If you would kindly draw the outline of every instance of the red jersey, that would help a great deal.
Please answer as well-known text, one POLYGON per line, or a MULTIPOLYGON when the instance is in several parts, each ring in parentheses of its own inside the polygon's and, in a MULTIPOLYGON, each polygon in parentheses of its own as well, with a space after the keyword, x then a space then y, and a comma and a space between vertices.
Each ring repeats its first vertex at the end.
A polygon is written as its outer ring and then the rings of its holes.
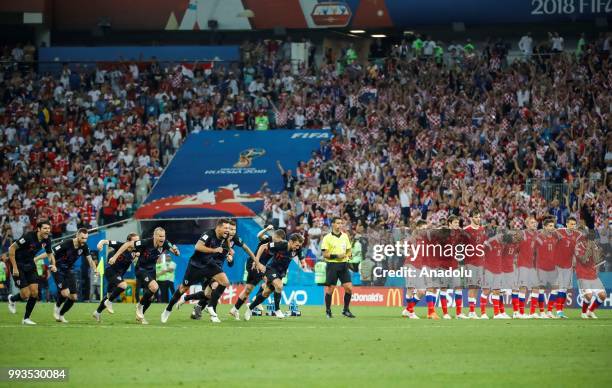
POLYGON ((427 262, 424 250, 427 240, 425 236, 426 231, 422 233, 424 234, 419 236, 420 232, 417 232, 417 235, 410 239, 408 244, 413 244, 415 249, 419 249, 414 251, 410 252, 412 254, 407 257, 406 264, 413 266, 416 268, 423 268, 427 262))
POLYGON ((542 232, 538 234, 535 241, 536 261, 536 268, 540 270, 551 271, 556 268, 555 257, 556 247, 560 240, 559 236, 556 232, 548 233, 542 232))
POLYGON ((582 259, 584 259, 587 252, 587 248, 590 248, 590 250, 597 249, 595 245, 591 245, 595 243, 587 240, 582 234, 578 239, 576 245, 576 254, 580 259, 577 260, 576 261, 575 271, 577 279, 588 280, 592 280, 597 279, 597 270, 595 261, 593 259, 593 255, 589 255, 589 258, 585 263, 582 259))
MULTIPOLYGON (((487 235, 485 229, 481 226, 476 228, 471 225, 469 225, 463 229, 468 233, 467 244, 471 244, 473 247, 472 251, 476 252, 480 251, 475 247, 478 245, 483 245, 487 239, 487 235)), ((476 266, 483 266, 483 258, 475 253, 465 257, 464 264, 468 264, 476 266)))
POLYGON ((534 230, 524 230, 521 237, 521 240, 518 244, 518 250, 517 267, 534 268, 535 266, 534 259, 535 261, 535 239, 537 232, 534 230))
POLYGON ((556 265, 561 268, 566 269, 572 269, 572 263, 576 248, 576 244, 578 240, 582 234, 578 231, 565 228, 557 230, 557 231, 561 238, 559 242, 556 246, 555 256, 556 260, 556 265))
POLYGON ((496 237, 495 239, 491 239, 484 244, 485 248, 484 263, 484 268, 490 272, 496 274, 502 273, 502 267, 503 245, 496 237))
MULTIPOLYGON (((450 231, 450 235, 447 239, 445 243, 445 247, 450 244, 453 248, 453 252, 457 252, 459 246, 463 246, 464 251, 459 251, 459 259, 465 251, 465 246, 469 241, 468 235, 460 229, 453 229, 450 231)), ((444 269, 449 267, 454 269, 458 268, 459 261, 456 253, 455 256, 443 257, 445 258, 444 263, 445 264, 444 269)), ((463 261, 465 258, 463 256, 463 261)))
POLYGON ((60 157, 60 158, 55 159, 55 169, 62 175, 66 175, 68 171, 70 165, 69 161, 65 159, 60 157))
POLYGON ((510 243, 508 244, 504 244, 503 247, 501 261, 501 268, 503 273, 512 273, 514 270, 514 264, 516 257, 518 253, 519 243, 510 243))
POLYGON ((446 232, 441 229, 433 230, 429 240, 429 256, 431 263, 431 267, 435 268, 439 268, 446 269, 450 266, 450 260, 454 261, 453 256, 445 256, 446 251, 447 237, 444 236, 446 232))
POLYGON ((91 203, 86 203, 79 209, 79 213, 84 224, 89 225, 91 224, 91 222, 95 217, 95 211, 91 203))
POLYGON ((424 263, 430 268, 437 268, 439 265, 439 259, 438 250, 435 248, 435 244, 439 244, 439 240, 436 236, 436 231, 431 229, 427 231, 426 237, 424 243, 422 254, 424 263))
POLYGON ((246 116, 244 112, 240 111, 236 111, 233 115, 234 121, 234 125, 237 127, 244 127, 246 119, 246 116))
POLYGON ((46 198, 41 198, 39 197, 34 201, 36 205, 37 208, 41 208, 46 207, 48 202, 46 198))
POLYGON ((58 212, 54 213, 52 217, 51 216, 52 228, 53 233, 62 233, 63 229, 63 225, 65 222, 66 218, 63 212, 64 211, 59 210, 58 212))

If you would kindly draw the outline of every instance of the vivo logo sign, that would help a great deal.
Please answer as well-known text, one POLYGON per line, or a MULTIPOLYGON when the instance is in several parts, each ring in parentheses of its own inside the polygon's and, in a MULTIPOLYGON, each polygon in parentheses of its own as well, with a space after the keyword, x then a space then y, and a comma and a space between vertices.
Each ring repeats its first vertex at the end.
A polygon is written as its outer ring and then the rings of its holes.
MULTIPOLYGON (((284 290, 282 293, 282 303, 288 305, 294 302, 298 305, 305 305, 308 300, 308 293, 304 290, 294 290, 287 294, 284 290)), ((272 304, 273 298, 271 294, 267 301, 272 304)))

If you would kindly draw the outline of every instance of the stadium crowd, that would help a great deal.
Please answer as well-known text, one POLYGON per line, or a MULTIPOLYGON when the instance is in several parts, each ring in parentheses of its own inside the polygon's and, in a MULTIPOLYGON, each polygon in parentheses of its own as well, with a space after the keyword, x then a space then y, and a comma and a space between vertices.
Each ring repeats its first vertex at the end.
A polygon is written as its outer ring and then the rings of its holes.
POLYGON ((210 64, 162 64, 155 60, 93 65, 67 64, 57 73, 37 73, 29 60, 36 57, 31 44, 3 49, 2 58, 0 129, 1 177, 0 212, 3 252, 12 238, 20 236, 42 217, 52 220, 54 236, 75 232, 79 226, 93 227, 130 217, 188 132, 213 129, 329 128, 335 136, 293 171, 282 169, 287 191, 266 195, 265 214, 276 224, 292 230, 308 229, 314 242, 333 216, 345 216, 354 231, 369 229, 391 230, 423 217, 434 224, 452 214, 465 216, 472 207, 480 207, 488 224, 520 227, 527 214, 555 214, 560 224, 573 213, 590 228, 608 225, 610 194, 607 173, 612 161, 610 127, 610 90, 609 39, 580 43, 576 53, 564 53, 557 36, 541 45, 522 39, 523 59, 508 62, 508 47, 500 41, 490 41, 478 50, 472 43, 444 46, 428 37, 384 48, 376 43, 372 52, 381 58, 362 64, 350 45, 337 58, 328 50, 320 64, 314 62, 314 46, 308 42, 309 60, 296 70, 290 60, 290 41, 247 42, 241 46, 241 62, 218 67, 210 64), (540 195, 541 182, 550 182, 557 192, 540 195), (525 194, 526 181, 536 182, 530 195, 525 194))
MULTIPOLYGON (((467 221, 470 210, 479 209, 488 227, 523 228, 527 215, 534 215, 540 221, 551 213, 562 226, 572 214, 585 226, 609 236, 610 183, 606 176, 612 168, 611 102, 610 91, 612 77, 609 60, 609 37, 589 44, 581 37, 576 52, 564 53, 558 34, 551 34, 551 40, 536 46, 529 34, 522 39, 520 59, 508 61, 506 44, 494 41, 478 52, 469 41, 465 46, 453 44, 447 53, 434 49, 440 45, 428 40, 394 47, 386 59, 363 66, 330 61, 322 66, 317 78, 304 77, 291 87, 303 92, 279 103, 281 107, 298 105, 297 113, 306 112, 306 127, 329 127, 335 136, 293 171, 279 165, 285 184, 285 192, 266 196, 265 216, 275 224, 293 231, 307 231, 311 241, 309 247, 317 255, 319 238, 327 232, 330 219, 336 216, 344 217, 354 235, 372 241, 392 241, 394 233, 422 218, 435 226, 454 214, 467 221)), ((402 265, 401 257, 392 267, 402 265)), ((276 116, 285 119, 281 110, 276 116)))

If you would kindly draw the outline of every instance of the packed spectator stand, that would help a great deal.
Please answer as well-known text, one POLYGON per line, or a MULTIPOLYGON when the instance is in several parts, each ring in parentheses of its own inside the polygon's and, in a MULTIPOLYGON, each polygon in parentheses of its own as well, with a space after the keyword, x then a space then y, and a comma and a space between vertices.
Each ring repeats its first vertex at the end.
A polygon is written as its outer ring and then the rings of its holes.
POLYGON ((519 44, 522 53, 509 59, 508 46, 500 40, 478 44, 453 42, 446 47, 430 38, 417 38, 384 48, 374 43, 370 60, 360 62, 350 44, 336 58, 330 50, 316 62, 312 43, 308 63, 292 64, 287 41, 244 42, 241 62, 216 66, 208 63, 160 63, 153 59, 94 65, 68 63, 56 74, 36 73, 35 49, 31 44, 4 49, 2 56, 0 131, 1 174, 0 212, 3 250, 40 218, 51 218, 55 238, 75 231, 80 226, 93 227, 131 217, 189 131, 229 129, 264 130, 279 128, 327 128, 336 135, 298 166, 280 166, 287 191, 266 195, 264 216, 278 226, 307 232, 313 239, 325 231, 331 216, 345 216, 355 234, 370 229, 390 231, 424 217, 434 225, 453 213, 465 218, 472 208, 479 207, 487 224, 521 228, 528 213, 541 218, 552 212, 562 225, 571 213, 591 228, 607 228, 611 200, 607 173, 612 162, 612 137, 609 133, 612 77, 607 36, 587 43, 583 37, 576 51, 566 52, 555 35, 541 44, 519 44))

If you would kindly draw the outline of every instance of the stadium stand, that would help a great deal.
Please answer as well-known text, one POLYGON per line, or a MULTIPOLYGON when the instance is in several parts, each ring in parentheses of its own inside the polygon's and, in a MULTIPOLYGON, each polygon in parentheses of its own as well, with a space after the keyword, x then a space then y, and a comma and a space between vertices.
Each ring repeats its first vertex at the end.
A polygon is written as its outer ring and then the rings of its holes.
POLYGON ((191 131, 218 129, 328 128, 334 130, 335 138, 321 145, 310 160, 294 167, 296 175, 284 171, 288 192, 267 195, 265 217, 290 230, 323 226, 334 215, 346 215, 353 225, 394 229, 422 217, 435 223, 451 214, 465 216, 469 208, 481 206, 486 221, 502 226, 521 226, 526 214, 556 214, 560 224, 572 213, 592 228, 606 226, 610 194, 607 173, 611 160, 609 128, 610 122, 608 39, 582 43, 576 52, 553 52, 552 39, 535 45, 532 55, 508 60, 508 45, 499 40, 485 42, 477 49, 471 42, 443 44, 417 36, 415 40, 392 46, 364 65, 354 60, 355 53, 349 45, 338 59, 328 54, 319 66, 311 58, 293 75, 287 43, 273 40, 246 43, 241 46, 242 62, 216 68, 146 62, 99 65, 94 69, 65 64, 60 74, 37 74, 28 60, 36 57, 32 44, 3 49, 2 166, 0 214, 3 232, 18 237, 40 217, 52 218, 55 236, 75 231, 78 226, 95 226, 130 217, 184 138, 191 131))

